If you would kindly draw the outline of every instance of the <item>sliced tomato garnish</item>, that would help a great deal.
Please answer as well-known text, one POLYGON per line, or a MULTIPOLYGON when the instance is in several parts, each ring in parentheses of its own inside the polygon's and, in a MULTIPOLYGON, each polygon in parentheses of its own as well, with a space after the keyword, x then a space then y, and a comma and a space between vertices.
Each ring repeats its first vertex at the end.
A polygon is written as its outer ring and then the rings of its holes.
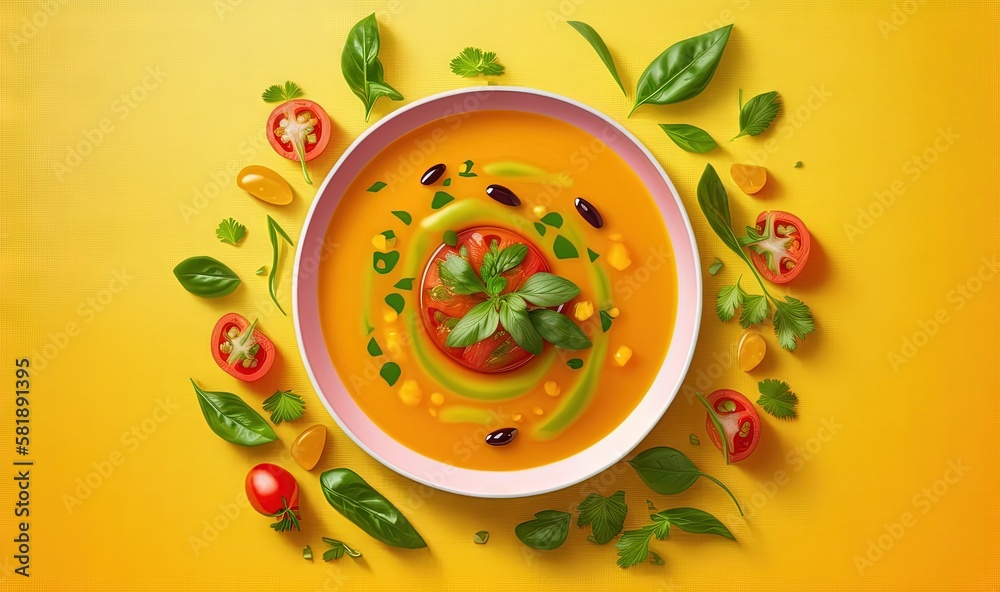
POLYGON ((781 284, 789 282, 801 272, 809 256, 811 241, 810 233, 802 221, 794 215, 784 211, 766 211, 759 214, 753 228, 748 228, 748 236, 741 240, 742 244, 750 249, 751 260, 760 274, 772 283, 781 284))
POLYGON ((528 246, 527 255, 518 266, 501 274, 509 281, 502 294, 517 290, 528 276, 539 271, 550 271, 549 265, 538 249, 529 241, 520 235, 502 228, 478 227, 459 232, 456 246, 441 245, 429 260, 422 279, 420 297, 423 322, 430 336, 438 347, 453 360, 470 369, 489 373, 507 371, 521 366, 532 358, 532 354, 518 347, 511 336, 501 326, 488 338, 467 347, 447 347, 446 341, 454 325, 472 308, 487 298, 483 294, 461 295, 452 293, 442 281, 439 274, 439 264, 450 255, 464 256, 479 275, 484 257, 494 242, 499 250, 519 243, 528 246))
POLYGON ((323 108, 313 101, 298 99, 283 103, 274 109, 268 119, 266 132, 269 143, 278 154, 290 160, 302 162, 303 173, 307 182, 311 183, 305 163, 319 156, 328 145, 332 129, 331 120, 323 108))
POLYGON ((276 355, 276 350, 271 340, 256 328, 256 320, 252 324, 244 317, 236 313, 228 313, 218 320, 212 332, 211 343, 213 358, 219 367, 232 376, 247 382, 251 382, 262 378, 273 365, 276 355))
POLYGON ((724 430, 726 442, 727 462, 732 463, 738 462, 750 456, 759 443, 761 425, 758 413, 750 400, 737 391, 726 389, 714 391, 706 400, 711 410, 706 420, 706 429, 710 438, 717 447, 722 450, 722 440, 713 420, 712 414, 724 430))

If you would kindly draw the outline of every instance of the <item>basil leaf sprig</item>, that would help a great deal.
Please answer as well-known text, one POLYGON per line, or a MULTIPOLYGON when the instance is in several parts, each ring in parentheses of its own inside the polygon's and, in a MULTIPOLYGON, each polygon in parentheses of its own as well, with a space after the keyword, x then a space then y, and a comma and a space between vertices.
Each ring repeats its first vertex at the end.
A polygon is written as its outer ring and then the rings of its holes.
POLYGON ((195 391, 204 417, 210 428, 221 438, 231 443, 246 446, 257 446, 275 441, 278 437, 265 419, 234 393, 204 391, 191 379, 195 391))
POLYGON ((784 301, 779 300, 770 293, 733 230, 727 192, 714 168, 708 163, 698 184, 697 195, 699 204, 710 225, 722 242, 741 258, 753 273, 764 294, 760 295, 749 295, 739 287, 739 282, 733 287, 724 288, 719 294, 717 308, 720 319, 724 321, 731 319, 737 304, 743 308, 740 321, 744 328, 764 321, 770 313, 768 301, 775 306, 772 319, 775 333, 782 348, 790 351, 796 349, 798 341, 814 330, 814 321, 809 307, 800 300, 786 295, 784 301))
POLYGON ((779 112, 781 104, 779 100, 777 91, 772 91, 755 96, 746 103, 742 103, 742 88, 739 92, 740 112, 739 119, 740 133, 731 140, 747 135, 754 136, 758 135, 768 128, 779 112))
POLYGON ((553 550, 561 546, 567 538, 572 519, 571 514, 562 511, 552 510, 544 510, 535 514, 535 519, 518 524, 515 528, 515 534, 520 541, 529 547, 538 550, 553 550))
POLYGON ((533 354, 540 354, 546 341, 566 350, 581 350, 591 347, 591 341, 570 318, 548 308, 566 303, 580 293, 580 289, 571 281, 547 272, 540 272, 530 275, 517 291, 502 293, 507 286, 507 278, 500 274, 514 269, 524 261, 528 251, 527 246, 519 243, 501 249, 494 240, 485 254, 478 275, 468 260, 451 252, 439 264, 439 276, 446 289, 457 295, 483 295, 486 299, 472 307, 453 327, 446 340, 447 347, 468 347, 492 336, 501 324, 521 348, 533 354))
POLYGON ((349 469, 339 468, 326 471, 321 475, 320 484, 323 494, 329 504, 372 537, 390 546, 413 549, 427 547, 425 541, 407 519, 392 503, 373 488, 361 477, 349 469))
POLYGON ((383 67, 378 57, 380 46, 379 29, 375 14, 373 13, 357 23, 348 34, 342 54, 341 65, 344 77, 353 93, 363 102, 365 109, 365 121, 368 121, 373 108, 379 98, 385 96, 395 101, 402 100, 403 96, 385 81, 383 67))
POLYGON ((571 26, 585 38, 596 52, 608 70, 623 93, 627 95, 612 56, 607 46, 601 37, 594 28, 587 24, 579 21, 567 21, 567 24, 571 26))
POLYGON ((607 497, 594 493, 589 494, 586 499, 577 506, 579 512, 577 526, 592 526, 593 540, 598 544, 605 544, 622 532, 628 509, 626 504, 624 491, 618 491, 607 497))
POLYGON ((207 298, 215 298, 230 294, 238 287, 241 281, 234 271, 223 263, 211 257, 205 256, 195 256, 187 259, 178 264, 172 271, 185 290, 195 295, 207 298))
POLYGON ((718 484, 731 498, 743 516, 742 509, 732 492, 719 480, 699 470, 697 466, 685 455, 677 449, 659 446, 643 451, 628 462, 635 470, 644 483, 656 492, 665 495, 674 495, 684 491, 691 487, 700 477, 704 477, 718 484))
POLYGON ((271 270, 268 279, 269 294, 271 298, 283 315, 287 315, 286 314, 276 296, 277 274, 277 269, 279 254, 279 247, 278 236, 280 235, 289 245, 294 246, 293 242, 288 235, 269 214, 267 218, 269 239, 272 247, 272 261, 271 270))
POLYGON ((680 102, 695 97, 707 87, 713 77, 729 38, 733 25, 729 25, 701 35, 681 41, 669 47, 649 64, 637 83, 635 104, 630 115, 643 104, 665 105, 680 102))
POLYGON ((735 537, 725 525, 711 514, 695 508, 673 508, 649 515, 652 523, 635 530, 626 531, 615 545, 618 550, 618 565, 624 569, 646 561, 650 554, 649 545, 654 535, 658 541, 668 537, 671 525, 689 533, 702 534, 714 534, 736 541, 735 537))

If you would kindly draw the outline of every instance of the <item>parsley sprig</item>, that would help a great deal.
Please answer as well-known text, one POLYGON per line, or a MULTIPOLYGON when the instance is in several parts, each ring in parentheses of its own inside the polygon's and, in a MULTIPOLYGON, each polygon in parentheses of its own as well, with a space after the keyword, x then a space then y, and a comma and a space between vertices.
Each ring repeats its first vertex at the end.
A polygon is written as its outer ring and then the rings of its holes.
MULTIPOLYGON (((689 533, 704 534, 714 534, 736 541, 735 537, 723 523, 709 513, 693 508, 673 508, 649 515, 652 523, 635 530, 625 531, 615 546, 618 550, 618 565, 624 569, 646 561, 650 554, 649 544, 654 536, 658 541, 668 537, 671 525, 689 533)), ((654 563, 658 563, 659 555, 655 556, 654 563)))
POLYGON ((270 85, 262 94, 262 99, 266 102, 281 102, 290 100, 301 96, 303 93, 302 89, 296 84, 290 81, 286 81, 283 85, 270 85))
POLYGON ((697 192, 699 204, 711 227, 724 243, 744 261, 753 273, 764 294, 760 295, 750 295, 741 288, 738 280, 736 284, 722 289, 717 298, 717 312, 720 320, 727 321, 734 317, 736 307, 741 307, 740 323, 745 328, 763 322, 770 314, 770 304, 774 306, 772 321, 780 346, 787 350, 795 350, 798 341, 814 330, 814 322, 810 309, 802 301, 787 295, 783 301, 776 298, 768 291, 762 279, 733 231, 727 192, 713 166, 708 164, 699 182, 697 192))
POLYGON ((473 77, 481 75, 499 75, 504 73, 504 66, 496 62, 497 55, 493 52, 485 52, 477 48, 467 47, 455 58, 450 63, 451 70, 456 74, 463 77, 473 77))
POLYGON ((293 421, 302 417, 305 409, 305 403, 301 396, 290 391, 278 391, 263 402, 263 409, 270 413, 270 420, 276 425, 288 421, 293 421))
POLYGON ((240 242, 244 236, 246 231, 246 227, 235 220, 233 217, 221 221, 216 231, 216 236, 222 242, 226 242, 235 245, 240 242))
POLYGON ((756 402, 769 414, 780 419, 791 419, 797 417, 796 407, 798 403, 798 397, 785 382, 774 379, 767 379, 759 383, 758 388, 761 395, 756 402))
POLYGON ((468 260, 451 252, 439 264, 439 276, 446 289, 457 295, 484 295, 485 299, 470 309, 453 327, 446 340, 447 347, 467 347, 492 336, 501 324, 519 347, 533 354, 541 354, 545 340, 562 349, 579 350, 590 348, 592 344, 580 328, 568 317, 548 308, 566 303, 579 294, 580 289, 571 281, 547 272, 538 272, 528 277, 517 291, 503 293, 507 286, 507 278, 501 274, 514 269, 522 263, 528 252, 527 246, 519 243, 500 249, 495 239, 485 254, 478 275, 468 260))

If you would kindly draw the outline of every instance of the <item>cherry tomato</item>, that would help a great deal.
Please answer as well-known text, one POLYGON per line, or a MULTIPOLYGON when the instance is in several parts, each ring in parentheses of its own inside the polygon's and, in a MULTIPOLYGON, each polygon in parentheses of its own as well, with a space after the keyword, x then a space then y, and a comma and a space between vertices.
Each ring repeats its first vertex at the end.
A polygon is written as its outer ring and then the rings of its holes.
POLYGON ((305 162, 316 158, 328 145, 332 131, 331 120, 323 108, 312 100, 297 99, 283 103, 274 109, 268 118, 266 132, 269 143, 278 154, 290 160, 301 162, 303 174, 307 183, 312 184, 305 162))
MULTIPOLYGON (((732 463, 738 462, 750 456, 757 446, 760 438, 760 421, 758 413, 750 400, 736 390, 720 389, 708 396, 707 400, 724 430, 729 452, 727 462, 732 463)), ((711 440, 721 451, 722 442, 710 416, 706 417, 706 428, 711 440)))
POLYGON ((765 211, 758 215, 755 225, 756 236, 750 236, 744 241, 751 251, 751 260, 760 274, 772 283, 783 284, 792 280, 800 273, 808 259, 811 243, 810 233, 802 221, 794 215, 784 211, 765 211))
POLYGON ((216 363, 230 375, 247 382, 255 381, 263 377, 273 365, 276 355, 276 350, 272 342, 260 331, 256 329, 256 319, 252 324, 244 317, 236 313, 228 313, 218 320, 213 330, 211 338, 212 355, 216 363))
POLYGON ((274 464, 262 463, 251 469, 247 475, 245 485, 247 497, 252 507, 261 514, 279 519, 270 526, 280 533, 289 530, 293 527, 299 530, 298 486, 294 478, 287 470, 274 464))
POLYGON ((527 239, 511 231, 494 227, 478 227, 459 232, 457 246, 442 245, 434 254, 426 266, 421 286, 420 303, 424 326, 438 347, 448 356, 465 367, 481 372, 490 373, 505 371, 520 367, 534 356, 517 346, 512 337, 500 326, 491 337, 467 347, 448 347, 445 342, 454 324, 473 307, 484 300, 484 294, 464 295, 452 294, 442 282, 438 272, 440 263, 450 254, 465 256, 478 274, 485 256, 494 241, 499 249, 520 243, 529 247, 525 259, 513 269, 501 274, 508 282, 502 293, 516 291, 529 276, 537 272, 549 272, 550 268, 540 251, 527 239))

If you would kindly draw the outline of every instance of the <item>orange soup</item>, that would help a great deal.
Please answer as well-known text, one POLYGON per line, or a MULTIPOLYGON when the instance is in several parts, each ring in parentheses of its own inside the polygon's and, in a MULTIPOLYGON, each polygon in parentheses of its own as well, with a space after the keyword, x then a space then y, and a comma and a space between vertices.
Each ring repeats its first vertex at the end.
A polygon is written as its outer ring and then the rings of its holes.
POLYGON ((659 211, 640 179, 600 140, 574 126, 549 117, 514 111, 482 111, 428 124, 394 141, 361 171, 344 196, 329 225, 327 241, 338 246, 322 264, 319 283, 322 328, 334 367, 359 406, 387 434, 416 452, 451 465, 481 470, 516 470, 548 464, 584 450, 612 431, 635 407, 650 387, 666 355, 676 312, 676 278, 670 241, 659 211))

